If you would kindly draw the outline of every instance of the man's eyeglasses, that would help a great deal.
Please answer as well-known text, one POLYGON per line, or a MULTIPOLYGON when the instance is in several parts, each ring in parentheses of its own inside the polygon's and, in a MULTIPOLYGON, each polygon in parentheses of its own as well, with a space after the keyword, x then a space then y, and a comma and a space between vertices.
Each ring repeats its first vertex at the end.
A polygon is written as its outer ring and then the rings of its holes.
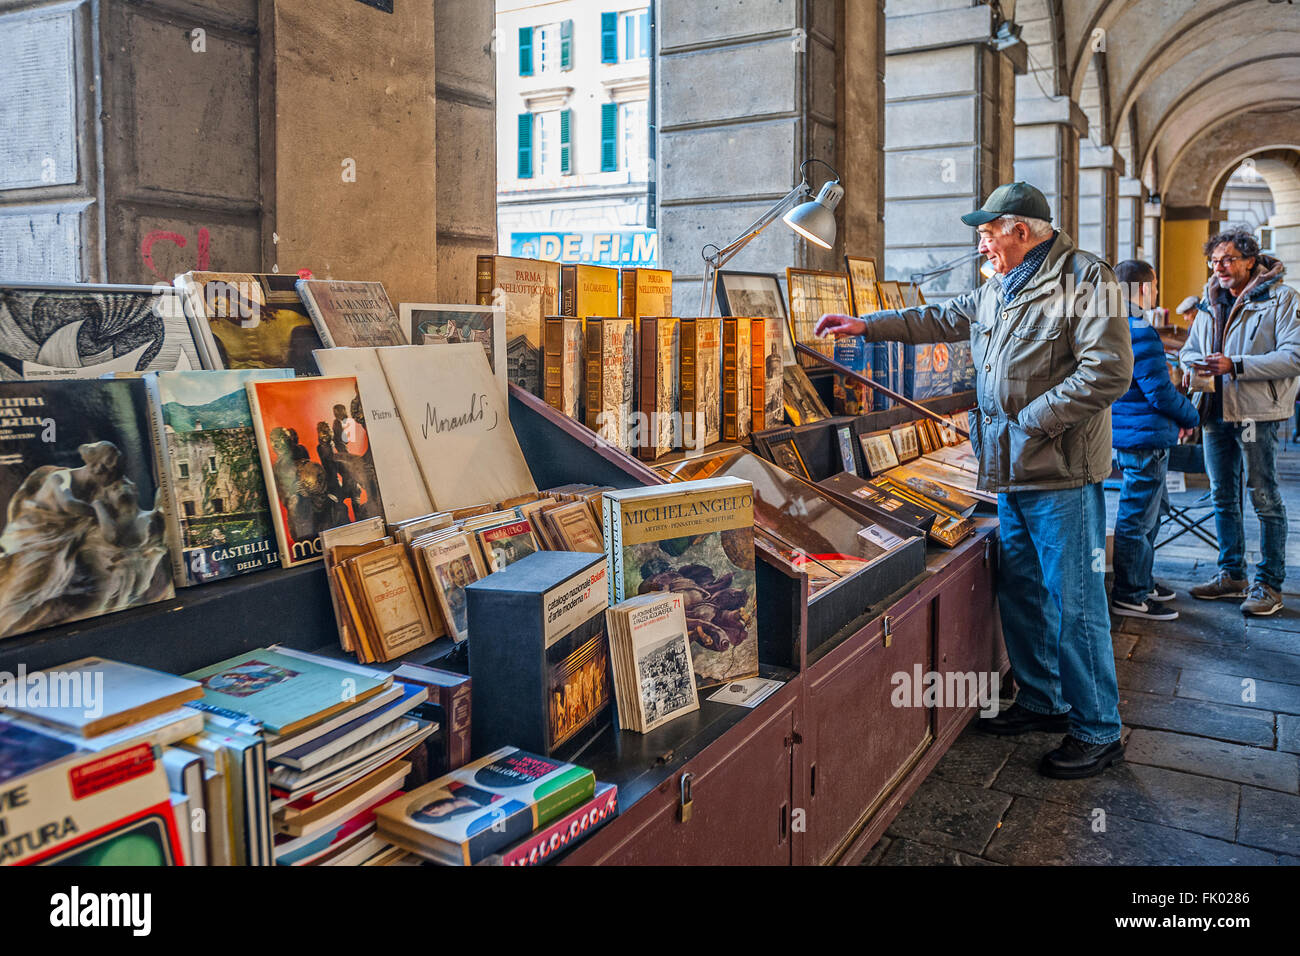
POLYGON ((1247 257, 1243 256, 1227 256, 1220 258, 1207 259, 1207 266, 1212 270, 1221 266, 1228 266, 1233 263, 1247 257))

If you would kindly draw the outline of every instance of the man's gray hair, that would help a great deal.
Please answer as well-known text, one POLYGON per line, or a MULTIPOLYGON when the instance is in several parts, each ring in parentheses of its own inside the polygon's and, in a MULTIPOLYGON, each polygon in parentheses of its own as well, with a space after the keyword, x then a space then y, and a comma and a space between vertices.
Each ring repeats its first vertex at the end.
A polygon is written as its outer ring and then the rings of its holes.
POLYGON ((1052 232, 1052 226, 1050 222, 1041 219, 1011 214, 1004 214, 996 220, 1001 225, 1001 233, 1005 235, 1009 234, 1017 223, 1023 223, 1028 227, 1031 238, 1042 239, 1048 238, 1052 232))

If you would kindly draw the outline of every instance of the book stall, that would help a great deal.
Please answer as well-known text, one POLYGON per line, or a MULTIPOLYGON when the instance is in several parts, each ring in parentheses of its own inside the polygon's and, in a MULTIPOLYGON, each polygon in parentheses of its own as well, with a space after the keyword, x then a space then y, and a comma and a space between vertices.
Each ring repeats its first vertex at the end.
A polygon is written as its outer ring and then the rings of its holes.
POLYGON ((40 795, 4 803, 0 863, 17 864, 279 865, 810 864, 860 860, 970 718, 977 707, 899 706, 896 676, 1005 671, 992 601, 997 526, 964 430, 973 377, 965 343, 911 346, 816 339, 811 327, 821 312, 921 304, 917 288, 876 280, 873 260, 846 256, 845 272, 717 273, 717 316, 681 316, 670 273, 484 256, 465 303, 391 303, 381 283, 278 274, 184 273, 167 292, 148 287, 0 285, 0 453, 4 516, 0 550, 0 793, 40 795))

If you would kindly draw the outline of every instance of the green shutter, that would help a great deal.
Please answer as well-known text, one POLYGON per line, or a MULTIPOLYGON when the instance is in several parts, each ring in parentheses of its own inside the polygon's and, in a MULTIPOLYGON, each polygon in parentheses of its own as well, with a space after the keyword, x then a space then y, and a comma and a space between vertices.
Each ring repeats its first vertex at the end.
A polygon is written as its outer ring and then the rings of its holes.
POLYGON ((618 63, 617 36, 617 30, 618 16, 616 12, 602 12, 601 17, 601 63, 618 63))
POLYGON ((532 76, 534 72, 532 51, 533 39, 533 27, 521 27, 519 31, 519 76, 532 76))
POLYGON ((618 114, 618 103, 606 103, 601 105, 601 171, 613 171, 618 169, 617 140, 618 114))
POLYGON ((560 173, 566 175, 572 173, 571 158, 571 122, 572 110, 562 110, 560 114, 560 173))
POLYGON ((572 50, 573 20, 566 20, 561 23, 561 69, 567 71, 572 69, 572 50))
POLYGON ((533 174, 532 149, 533 119, 532 113, 521 113, 518 118, 518 178, 522 179, 531 178, 533 174))

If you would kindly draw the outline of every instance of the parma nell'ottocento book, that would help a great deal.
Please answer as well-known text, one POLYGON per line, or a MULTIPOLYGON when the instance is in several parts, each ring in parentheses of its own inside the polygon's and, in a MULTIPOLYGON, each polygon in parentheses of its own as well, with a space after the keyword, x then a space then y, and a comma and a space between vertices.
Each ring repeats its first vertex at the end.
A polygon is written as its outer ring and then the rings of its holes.
POLYGON ((507 363, 509 380, 535 395, 542 396, 542 329, 544 316, 559 314, 559 264, 552 262, 503 256, 478 256, 477 287, 477 301, 479 305, 501 305, 505 307, 507 363))
POLYGON ((157 461, 150 438, 150 411, 144 383, 138 380, 73 380, 65 381, 0 383, 0 504, 5 512, 0 538, 0 636, 7 636, 170 598, 174 594, 163 510, 157 494, 157 461))

